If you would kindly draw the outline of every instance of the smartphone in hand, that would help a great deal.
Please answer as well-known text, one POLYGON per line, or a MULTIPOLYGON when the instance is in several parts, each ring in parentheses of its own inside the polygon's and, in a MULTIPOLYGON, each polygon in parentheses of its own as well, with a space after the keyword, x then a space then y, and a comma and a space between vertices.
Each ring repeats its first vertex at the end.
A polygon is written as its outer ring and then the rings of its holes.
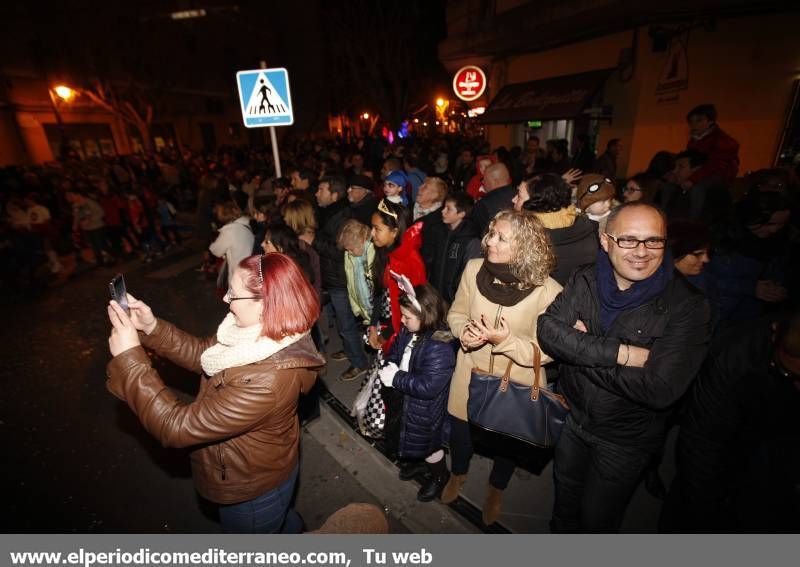
POLYGON ((126 285, 122 274, 117 274, 109 284, 109 289, 111 297, 121 306, 128 315, 130 314, 127 297, 126 285))

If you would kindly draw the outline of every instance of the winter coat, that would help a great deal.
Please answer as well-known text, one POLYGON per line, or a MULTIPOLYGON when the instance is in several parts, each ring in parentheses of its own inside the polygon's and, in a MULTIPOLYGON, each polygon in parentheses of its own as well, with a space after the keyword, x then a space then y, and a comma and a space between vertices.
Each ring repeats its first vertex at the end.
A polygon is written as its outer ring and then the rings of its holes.
MULTIPOLYGON (((165 386, 142 346, 131 348, 113 358, 107 366, 107 387, 111 393, 129 405, 146 429, 166 447, 193 447, 190 457, 195 486, 200 495, 215 503, 230 504, 251 500, 287 480, 297 464, 300 432, 296 409, 299 394, 309 392, 325 359, 316 350, 310 337, 306 337, 260 362, 227 369, 211 377, 203 375, 196 399, 188 404, 165 386)), ((155 330, 148 336, 140 332, 141 344, 191 372, 202 373, 201 354, 216 343, 216 337, 202 339, 194 337, 163 320, 158 320, 155 330)))
POLYGON ((375 196, 371 194, 367 194, 362 200, 357 203, 350 203, 350 209, 351 217, 368 226, 371 226, 371 218, 377 209, 378 201, 375 196))
POLYGON ((512 200, 517 193, 517 189, 512 185, 502 186, 491 191, 477 202, 474 207, 471 214, 471 218, 480 238, 486 233, 490 222, 499 211, 513 208, 512 200))
POLYGON ((598 230, 598 224, 585 216, 577 215, 573 225, 568 227, 556 229, 547 229, 557 261, 556 267, 551 275, 560 285, 565 285, 569 277, 576 268, 585 264, 594 264, 599 249, 598 230))
POLYGON ((345 252, 345 269, 349 302, 354 315, 358 321, 368 324, 372 315, 372 304, 374 289, 371 272, 375 256, 375 248, 371 241, 367 240, 364 244, 364 251, 362 257, 355 257, 349 252, 345 252), (363 261, 363 281, 356 281, 357 265, 363 261), (364 299, 360 299, 361 291, 368 296, 364 299))
POLYGON ((388 339, 383 345, 383 352, 388 354, 396 332, 401 328, 401 317, 399 299, 401 292, 390 271, 407 276, 414 287, 427 282, 425 266, 420 253, 422 223, 414 223, 402 236, 400 245, 389 253, 382 280, 382 289, 376 289, 376 296, 373 300, 373 315, 371 321, 371 325, 382 327, 382 335, 388 339), (388 290, 391 315, 388 319, 384 316, 383 290, 388 290))
POLYGON ((490 160, 492 164, 497 163, 497 156, 494 154, 479 156, 475 161, 475 173, 469 181, 466 188, 466 193, 476 201, 482 198, 487 193, 483 187, 483 175, 480 170, 480 162, 483 161, 490 160))
POLYGON ((775 349, 771 319, 761 319, 753 325, 732 330, 715 342, 706 364, 687 395, 676 449, 678 469, 670 500, 675 510, 669 530, 684 532, 772 532, 785 530, 792 522, 797 525, 796 509, 792 511, 792 500, 797 498, 796 486, 800 478, 800 392, 792 381, 774 372, 775 349), (729 509, 730 503, 751 507, 750 513, 729 509))
POLYGON ((732 324, 757 318, 780 304, 769 304, 756 297, 756 287, 759 280, 771 280, 787 288, 790 295, 796 290, 798 263, 797 240, 788 228, 768 238, 760 239, 751 234, 745 229, 736 230, 714 250, 706 271, 716 279, 720 308, 720 325, 724 327, 732 324))
MULTIPOLYGON (((442 444, 448 437, 446 425, 446 411, 450 383, 455 365, 457 343, 454 338, 447 330, 424 332, 414 345, 409 362, 408 371, 398 370, 393 379, 392 387, 403 393, 402 412, 400 422, 398 452, 401 457, 425 457, 441 448, 442 444)), ((398 334, 386 359, 387 362, 393 362, 399 366, 405 349, 413 336, 404 326, 398 334)))
POLYGON ((424 222, 422 234, 423 241, 421 252, 426 268, 429 283, 435 287, 449 304, 453 302, 464 269, 469 260, 481 257, 482 253, 480 240, 470 219, 464 219, 453 231, 441 221, 441 212, 437 216, 428 215, 421 220, 431 217, 424 222))
POLYGON ((224 257, 227 265, 228 282, 230 282, 234 271, 237 267, 240 261, 251 255, 254 244, 254 235, 250 225, 248 217, 240 217, 220 228, 219 233, 215 241, 209 246, 209 250, 217 257, 224 257))
POLYGON ((708 161, 690 176, 690 180, 694 183, 698 183, 713 177, 720 179, 727 187, 731 187, 737 176, 740 161, 738 155, 739 143, 715 124, 700 139, 690 138, 687 144, 687 150, 694 150, 706 155, 708 161))
POLYGON ((337 201, 325 207, 320 209, 320 227, 314 239, 313 246, 319 256, 320 267, 322 279, 322 287, 326 289, 342 289, 346 287, 346 281, 344 267, 344 252, 337 247, 337 238, 342 226, 351 216, 351 211, 348 200, 341 196, 337 201))
MULTIPOLYGON (((510 334, 504 341, 494 346, 488 343, 477 349, 469 351, 459 348, 448 404, 449 413, 459 419, 467 421, 468 388, 472 369, 477 367, 485 371, 490 371, 490 359, 494 354, 493 374, 499 376, 503 374, 509 361, 513 361, 510 378, 514 382, 526 385, 533 385, 534 343, 538 348, 537 329, 537 318, 562 290, 560 284, 550 278, 521 301, 510 307, 503 307, 492 302, 481 294, 477 287, 476 277, 484 259, 475 259, 468 262, 464 271, 453 303, 447 317, 448 325, 456 338, 460 337, 469 319, 479 319, 483 313, 492 325, 500 316, 504 317, 510 329, 510 334)), ((543 351, 541 361, 543 365, 552 359, 543 351)))
POLYGON ((674 277, 663 292, 649 303, 620 313, 608 331, 602 330, 595 266, 587 266, 579 269, 570 277, 563 291, 538 320, 538 337, 544 351, 561 362, 559 373, 559 390, 567 397, 575 422, 591 433, 609 442, 655 451, 664 442, 665 422, 671 407, 686 391, 701 365, 705 356, 709 338, 709 307, 704 295, 681 277, 674 277), (626 367, 617 364, 618 349, 622 343, 651 349, 645 368, 626 367), (589 330, 585 334, 572 326, 580 319, 589 330))

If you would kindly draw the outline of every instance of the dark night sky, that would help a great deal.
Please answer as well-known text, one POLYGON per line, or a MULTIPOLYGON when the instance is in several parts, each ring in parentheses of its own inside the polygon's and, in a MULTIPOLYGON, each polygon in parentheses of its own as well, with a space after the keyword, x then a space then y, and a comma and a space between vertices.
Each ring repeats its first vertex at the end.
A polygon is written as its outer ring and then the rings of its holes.
POLYGON ((375 107, 381 94, 400 83, 408 88, 407 106, 429 99, 438 88, 447 88, 447 74, 437 60, 437 44, 446 34, 444 1, 360 0, 317 0, 294 2, 269 2, 250 0, 100 2, 96 0, 71 0, 67 2, 3 2, 0 15, 6 29, 0 36, 0 51, 5 68, 31 71, 78 84, 92 76, 110 77, 119 81, 133 80, 158 88, 176 87, 235 94, 234 73, 240 69, 257 68, 262 58, 270 65, 289 68, 296 108, 313 109, 316 124, 331 110, 359 111, 365 107, 375 107), (346 54, 353 48, 367 48, 381 80, 359 86, 369 76, 347 67, 346 54), (205 8, 208 16, 179 22, 169 18, 170 11, 205 8), (387 49, 392 41, 404 46, 402 51, 387 49))

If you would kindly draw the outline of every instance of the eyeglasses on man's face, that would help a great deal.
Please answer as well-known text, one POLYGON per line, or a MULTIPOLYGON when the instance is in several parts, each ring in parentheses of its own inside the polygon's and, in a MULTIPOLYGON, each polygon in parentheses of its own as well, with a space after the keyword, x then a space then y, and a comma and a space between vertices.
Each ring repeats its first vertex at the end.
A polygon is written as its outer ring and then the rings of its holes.
POLYGON ((608 233, 604 233, 607 237, 616 243, 622 249, 636 249, 640 244, 644 244, 645 248, 650 249, 664 249, 666 244, 666 238, 660 237, 650 237, 643 240, 628 236, 617 237, 608 233))

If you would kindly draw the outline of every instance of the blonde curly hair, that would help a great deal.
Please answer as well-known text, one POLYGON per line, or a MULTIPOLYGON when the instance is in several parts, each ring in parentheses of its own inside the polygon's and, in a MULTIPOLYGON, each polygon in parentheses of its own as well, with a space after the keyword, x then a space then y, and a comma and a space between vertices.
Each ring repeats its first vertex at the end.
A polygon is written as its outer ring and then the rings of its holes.
POLYGON ((497 221, 506 219, 512 226, 512 239, 511 243, 512 257, 509 267, 511 272, 520 282, 520 289, 543 285, 556 265, 556 260, 547 231, 534 212, 527 211, 503 210, 496 214, 490 223, 488 231, 481 240, 481 244, 485 257, 486 249, 486 243, 497 221))

